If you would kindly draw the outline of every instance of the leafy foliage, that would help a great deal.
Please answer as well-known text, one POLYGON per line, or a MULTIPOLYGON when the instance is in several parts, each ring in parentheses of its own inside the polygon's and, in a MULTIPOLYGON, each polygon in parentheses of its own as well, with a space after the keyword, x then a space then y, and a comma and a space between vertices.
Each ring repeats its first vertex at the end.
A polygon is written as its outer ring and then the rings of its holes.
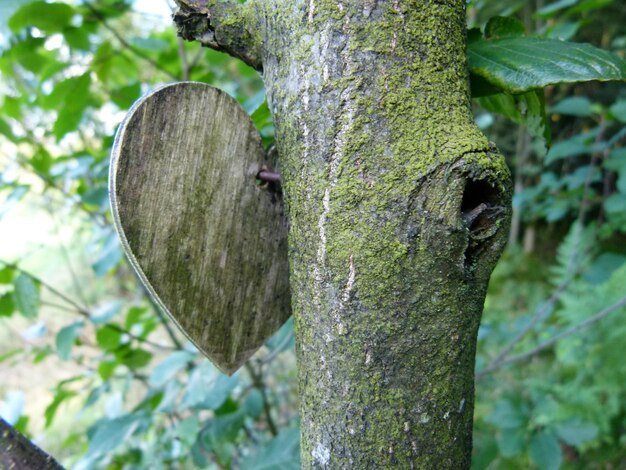
MULTIPOLYGON (((176 39, 172 26, 136 10, 128 0, 97 0, 69 3, 20 0, 0 3, 0 232, 8 239, 0 248, 0 366, 4 380, 0 387, 0 413, 24 433, 43 437, 47 448, 70 468, 201 468, 296 469, 299 465, 292 321, 287 323, 241 371, 231 378, 222 375, 176 332, 148 300, 124 261, 107 209, 108 158, 114 132, 124 113, 141 94, 167 81, 198 80, 220 87, 237 98, 252 117, 268 147, 273 141, 273 125, 260 79, 252 69, 221 54, 176 39), (48 377, 40 388, 28 377, 48 377)), ((474 0, 469 3, 469 61, 477 120, 508 157, 515 179, 515 214, 510 247, 494 274, 479 335, 474 468, 619 468, 625 466, 624 389, 626 370, 620 354, 625 330, 623 299, 626 282, 626 141, 625 13, 620 2, 609 0, 556 0, 546 4, 516 0, 474 0)))
POLYGON ((625 51, 624 30, 617 25, 624 14, 616 1, 554 1, 535 11, 534 2, 472 2, 469 16, 475 20, 470 47, 470 67, 485 67, 472 84, 481 121, 488 124, 487 131, 508 157, 515 178, 514 219, 509 249, 494 272, 479 335, 477 403, 475 423, 474 468, 546 469, 619 467, 624 465, 624 381, 613 334, 623 335, 625 274, 624 231, 621 179, 623 148, 626 132, 621 115, 625 93, 623 69, 625 51), (576 76, 587 73, 587 65, 603 69, 595 60, 615 65, 619 81, 612 84, 575 84, 576 76), (558 58, 559 64, 586 62, 567 78, 556 79, 559 71, 548 63, 558 58), (498 116, 486 121, 480 110, 502 115, 520 125, 516 132, 498 116), (600 44, 611 51, 587 54, 578 43, 600 44), (534 60, 546 61, 547 66, 526 74, 534 60), (550 83, 552 73, 559 86, 536 89, 550 83), (485 57, 500 63, 484 66, 485 57), (515 14, 515 20, 493 16, 515 14), (553 144, 546 153, 545 144, 550 142, 549 127, 553 144), (526 42, 531 45, 528 49, 515 49, 526 42), (552 42, 571 38, 575 43, 552 42), (491 17, 482 16, 484 11, 491 8, 491 17), (473 56, 472 47, 481 57, 473 56))

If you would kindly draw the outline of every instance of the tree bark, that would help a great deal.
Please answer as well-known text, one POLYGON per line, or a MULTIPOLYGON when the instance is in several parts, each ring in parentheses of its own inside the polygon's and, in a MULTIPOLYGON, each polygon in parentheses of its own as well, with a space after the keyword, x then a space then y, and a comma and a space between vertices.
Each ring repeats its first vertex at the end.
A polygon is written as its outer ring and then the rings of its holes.
POLYGON ((0 417, 0 468, 10 470, 63 470, 63 467, 58 464, 53 457, 49 455, 39 448, 18 432, 0 417))
MULTIPOLYGON (((465 0, 253 0, 246 3, 206 4, 207 28, 219 49, 249 49, 259 60, 247 62, 262 72, 274 121, 290 226, 289 245, 291 291, 297 344, 301 409, 301 452, 303 468, 401 468, 458 469, 470 468, 476 337, 489 276, 506 242, 510 216, 510 175, 502 158, 475 126, 471 115, 465 40, 465 0), (245 29, 223 31, 228 18, 254 18, 245 29)), ((206 36, 197 29, 187 38, 206 36)), ((182 7, 189 16, 189 1, 182 7)))

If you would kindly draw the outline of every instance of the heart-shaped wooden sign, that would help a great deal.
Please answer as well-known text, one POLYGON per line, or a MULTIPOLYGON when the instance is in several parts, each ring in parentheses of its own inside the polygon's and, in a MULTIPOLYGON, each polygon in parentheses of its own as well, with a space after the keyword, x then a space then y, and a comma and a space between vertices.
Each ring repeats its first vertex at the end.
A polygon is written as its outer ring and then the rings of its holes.
POLYGON ((287 231, 281 195, 272 185, 260 185, 256 177, 261 170, 272 169, 275 162, 271 161, 262 147, 260 137, 248 115, 235 100, 222 91, 202 83, 184 82, 163 87, 140 99, 132 108, 118 130, 111 159, 110 178, 110 199, 115 225, 129 260, 148 292, 194 344, 225 373, 233 374, 291 315, 287 253, 287 231))

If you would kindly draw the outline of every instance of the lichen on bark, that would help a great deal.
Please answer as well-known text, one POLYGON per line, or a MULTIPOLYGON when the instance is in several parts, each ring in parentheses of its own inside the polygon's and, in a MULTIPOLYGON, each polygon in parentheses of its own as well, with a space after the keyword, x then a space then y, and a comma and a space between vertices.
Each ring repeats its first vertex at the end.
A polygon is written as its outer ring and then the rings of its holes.
POLYGON ((471 115, 465 42, 465 2, 461 0, 252 0, 245 4, 256 13, 262 45, 261 66, 274 121, 290 224, 289 246, 292 305, 295 318, 301 406, 303 468, 469 468, 471 448, 475 344, 488 278, 506 240, 510 209, 509 173, 503 159, 475 126, 471 115), (470 224, 464 215, 481 206, 470 224))

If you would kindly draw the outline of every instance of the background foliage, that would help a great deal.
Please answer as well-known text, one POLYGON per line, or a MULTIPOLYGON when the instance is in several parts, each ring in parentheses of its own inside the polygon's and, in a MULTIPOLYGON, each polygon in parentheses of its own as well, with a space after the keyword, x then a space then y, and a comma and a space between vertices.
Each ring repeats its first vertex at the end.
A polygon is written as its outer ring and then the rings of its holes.
MULTIPOLYGON (((221 54, 178 40, 167 18, 146 12, 128 0, 94 0, 68 3, 20 0, 0 0, 0 377, 0 415, 52 453, 69 469, 201 468, 298 469, 298 430, 292 326, 290 322, 232 379, 221 374, 195 351, 153 306, 125 263, 111 224, 107 196, 108 157, 116 125, 137 97, 160 84, 180 80, 198 80, 222 88, 237 98, 251 115, 268 146, 273 140, 273 130, 260 79, 252 69, 221 54)), ((514 219, 509 246, 492 279, 479 338, 474 469, 603 469, 626 467, 626 364, 621 357, 626 328, 626 146, 626 87, 624 81, 600 82, 626 77, 622 60, 626 53, 626 14, 621 1, 603 0, 475 0, 468 3, 469 52, 476 120, 507 157, 515 179, 514 219), (592 44, 613 55, 585 46, 556 42, 561 39, 592 44)))

